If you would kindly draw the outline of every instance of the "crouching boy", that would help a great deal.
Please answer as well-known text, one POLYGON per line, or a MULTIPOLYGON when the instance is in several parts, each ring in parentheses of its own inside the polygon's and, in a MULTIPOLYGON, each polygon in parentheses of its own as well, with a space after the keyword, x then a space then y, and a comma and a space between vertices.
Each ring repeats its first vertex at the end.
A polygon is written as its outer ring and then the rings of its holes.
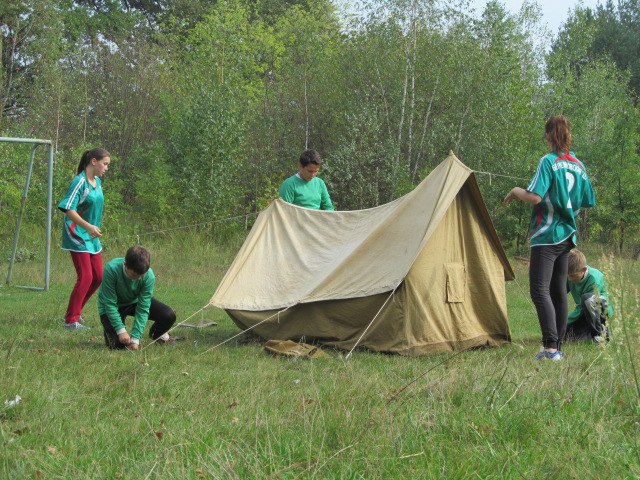
POLYGON ((568 268, 568 278, 567 287, 576 304, 576 308, 569 314, 567 322, 567 330, 565 340, 592 340, 596 343, 601 343, 610 338, 606 325, 607 319, 613 315, 613 308, 609 301, 606 289, 607 285, 602 272, 588 265, 584 254, 576 249, 569 251, 568 268))
POLYGON ((98 307, 106 344, 110 349, 120 349, 127 348, 137 351, 140 347, 140 343, 148 318, 154 322, 150 329, 150 337, 160 343, 169 343, 173 341, 167 333, 176 320, 175 312, 168 306, 153 298, 155 277, 150 265, 150 256, 147 250, 140 246, 135 246, 128 249, 124 258, 117 258, 110 261, 104 268, 103 280, 99 290, 98 301, 98 307), (133 325, 129 334, 124 323, 126 316, 134 316, 133 325))

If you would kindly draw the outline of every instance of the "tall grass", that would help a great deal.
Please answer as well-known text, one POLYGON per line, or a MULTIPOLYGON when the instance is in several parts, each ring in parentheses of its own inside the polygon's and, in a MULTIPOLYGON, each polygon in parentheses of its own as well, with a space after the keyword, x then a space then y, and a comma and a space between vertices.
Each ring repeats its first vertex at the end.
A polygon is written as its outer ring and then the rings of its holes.
MULTIPOLYGON (((640 409, 637 376, 639 339, 637 289, 640 271, 636 262, 610 257, 591 262, 608 276, 616 308, 612 342, 603 349, 588 343, 567 344, 564 363, 533 362, 539 343, 539 327, 528 297, 526 265, 514 260, 518 281, 506 285, 514 344, 501 348, 411 358, 358 351, 347 361, 343 352, 328 350, 328 358, 311 361, 274 358, 264 353, 259 344, 239 345, 235 340, 211 351, 211 347, 239 332, 222 310, 205 310, 199 316, 217 321, 220 325, 201 330, 178 328, 173 332, 186 338, 175 347, 150 346, 141 352, 110 352, 103 346, 94 297, 84 310, 92 329, 85 333, 62 330, 62 320, 74 275, 68 255, 55 251, 51 291, 39 292, 0 287, 1 318, 0 323, 0 478, 194 478, 368 478, 639 478, 638 442, 640 409), (23 399, 16 407, 2 405, 17 394, 23 399)), ((157 280, 157 297, 175 308, 181 320, 207 304, 237 247, 219 248, 201 236, 147 239, 157 280)), ((41 263, 33 259, 17 264, 14 273, 17 284, 42 278, 41 263)), ((123 254, 127 244, 109 246, 104 261, 123 254)))

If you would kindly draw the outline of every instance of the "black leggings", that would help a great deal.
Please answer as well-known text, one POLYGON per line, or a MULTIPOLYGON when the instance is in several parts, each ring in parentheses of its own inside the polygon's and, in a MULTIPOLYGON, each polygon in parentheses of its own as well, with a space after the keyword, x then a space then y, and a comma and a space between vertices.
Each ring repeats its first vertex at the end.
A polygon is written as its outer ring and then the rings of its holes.
POLYGON ((544 348, 560 348, 566 332, 568 309, 567 290, 568 252, 573 248, 573 244, 568 240, 556 245, 535 246, 531 248, 530 265, 530 295, 536 308, 541 329, 544 348))
MULTIPOLYGON (((154 321, 149 332, 151 338, 155 340, 169 330, 176 321, 176 314, 170 307, 152 297, 149 312, 149 320, 154 321)), ((106 314, 100 316, 104 332, 105 344, 112 349, 121 349, 127 346, 121 343, 115 330, 111 324, 106 314)), ((133 304, 117 309, 124 323, 126 316, 135 316, 135 313, 137 304, 133 304)))

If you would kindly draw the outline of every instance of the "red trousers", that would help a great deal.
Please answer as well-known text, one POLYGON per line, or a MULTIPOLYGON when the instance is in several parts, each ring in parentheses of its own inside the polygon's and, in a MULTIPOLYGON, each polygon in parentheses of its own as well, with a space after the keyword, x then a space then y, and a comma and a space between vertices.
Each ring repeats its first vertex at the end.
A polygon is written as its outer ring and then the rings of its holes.
POLYGON ((87 252, 73 252, 72 250, 71 255, 77 274, 77 280, 70 296, 68 308, 65 317, 65 323, 72 323, 77 322, 82 312, 84 306, 100 285, 103 277, 103 271, 102 256, 101 252, 96 254, 91 254, 87 252))

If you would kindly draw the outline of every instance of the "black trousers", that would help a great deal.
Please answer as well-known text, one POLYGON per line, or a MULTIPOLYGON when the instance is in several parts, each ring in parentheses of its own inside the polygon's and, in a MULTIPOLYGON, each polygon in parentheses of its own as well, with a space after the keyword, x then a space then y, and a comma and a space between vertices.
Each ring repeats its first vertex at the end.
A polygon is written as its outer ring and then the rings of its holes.
POLYGON ((568 309, 567 291, 568 253, 573 247, 572 241, 567 240, 559 244, 555 245, 535 246, 531 248, 530 265, 530 294, 536 309, 542 333, 543 344, 545 348, 560 348, 566 332, 568 309))
POLYGON ((602 335, 606 336, 608 341, 608 332, 605 327, 607 318, 607 303, 605 299, 596 297, 595 293, 585 293, 581 298, 582 315, 573 323, 568 325, 565 338, 566 341, 579 340, 590 340, 598 335, 602 335))
MULTIPOLYGON (((169 330, 176 321, 176 314, 170 307, 152 297, 149 312, 149 320, 154 321, 149 332, 151 338, 155 340, 169 330)), ((121 349, 127 346, 121 343, 115 330, 111 324, 106 314, 100 317, 104 332, 105 344, 112 349, 121 349)), ((137 304, 133 304, 117 309, 124 324, 126 316, 134 316, 137 304)))

